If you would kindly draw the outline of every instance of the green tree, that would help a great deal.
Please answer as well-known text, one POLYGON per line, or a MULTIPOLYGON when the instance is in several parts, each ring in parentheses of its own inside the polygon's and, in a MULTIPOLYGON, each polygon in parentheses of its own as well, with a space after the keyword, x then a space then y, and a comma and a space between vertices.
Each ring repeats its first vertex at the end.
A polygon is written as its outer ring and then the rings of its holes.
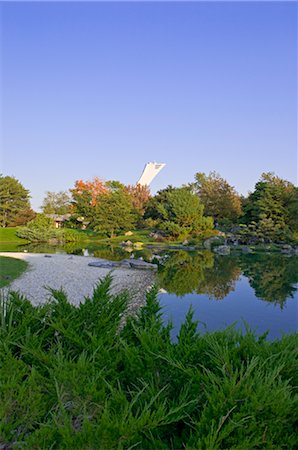
POLYGON ((126 189, 125 185, 120 182, 116 180, 107 180, 109 181, 105 182, 105 186, 109 191, 114 192, 118 191, 122 191, 126 189))
POLYGON ((144 214, 144 219, 162 220, 163 219, 163 215, 159 211, 159 205, 167 202, 167 197, 169 193, 175 191, 173 190, 177 189, 172 186, 170 185, 167 187, 157 192, 157 194, 149 199, 146 205, 146 206, 144 214))
POLYGON ((12 227, 16 227, 25 225, 36 217, 36 212, 33 211, 31 207, 30 207, 20 210, 19 214, 15 217, 15 219, 10 222, 9 226, 12 227))
POLYGON ((62 215, 66 214, 70 212, 71 202, 70 196, 67 191, 51 192, 47 191, 45 197, 43 201, 42 208, 44 214, 55 214, 62 215))
POLYGON ((211 218, 203 216, 204 207, 200 201, 197 195, 193 194, 188 187, 177 188, 173 188, 170 186, 164 190, 158 192, 153 201, 149 201, 145 216, 147 218, 158 219, 158 227, 169 235, 175 238, 184 237, 198 233, 207 229, 213 228, 213 222, 211 218))
POLYGON ((275 175, 272 171, 267 173, 263 173, 262 176, 261 181, 265 182, 269 188, 273 197, 281 204, 284 220, 287 226, 294 230, 298 230, 298 188, 292 183, 275 175))
POLYGON ((30 207, 29 194, 29 190, 25 189, 21 183, 14 177, 0 175, 0 222, 2 227, 7 227, 24 224, 31 219, 34 214, 30 207))
POLYGON ((263 173, 260 181, 256 183, 254 192, 250 193, 243 206, 244 214, 242 222, 247 225, 254 223, 259 234, 265 238, 265 240, 274 241, 281 239, 285 239, 288 234, 290 229, 296 230, 298 226, 298 190, 293 184, 276 176, 270 172, 268 173, 263 173))
POLYGON ((292 190, 289 193, 285 203, 285 207, 287 212, 287 222, 291 230, 298 232, 298 187, 294 186, 292 190))
POLYGON ((95 230, 106 233, 108 236, 113 237, 121 231, 126 231, 132 228, 134 224, 134 217, 132 211, 132 204, 129 196, 125 191, 117 190, 102 195, 100 202, 94 207, 93 226, 95 230))
POLYGON ((235 222, 241 214, 241 199, 234 188, 223 178, 217 172, 212 172, 208 175, 198 172, 195 176, 195 183, 191 185, 194 190, 198 195, 205 209, 205 214, 213 217, 216 221, 221 222, 229 221, 230 222, 235 222))
POLYGON ((37 214, 35 218, 27 224, 27 228, 32 229, 30 230, 46 231, 44 230, 54 229, 54 221, 52 218, 48 217, 44 214, 40 213, 41 214, 37 214))

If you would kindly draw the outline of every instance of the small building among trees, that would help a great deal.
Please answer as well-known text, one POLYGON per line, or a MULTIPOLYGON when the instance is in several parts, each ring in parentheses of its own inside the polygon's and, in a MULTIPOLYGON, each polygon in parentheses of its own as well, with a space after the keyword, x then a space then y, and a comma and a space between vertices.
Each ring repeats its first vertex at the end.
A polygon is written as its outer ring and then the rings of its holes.
POLYGON ((66 214, 62 215, 56 214, 46 214, 46 216, 52 219, 53 219, 54 223, 54 227, 57 229, 62 227, 64 223, 65 222, 69 220, 71 216, 71 214, 66 214))

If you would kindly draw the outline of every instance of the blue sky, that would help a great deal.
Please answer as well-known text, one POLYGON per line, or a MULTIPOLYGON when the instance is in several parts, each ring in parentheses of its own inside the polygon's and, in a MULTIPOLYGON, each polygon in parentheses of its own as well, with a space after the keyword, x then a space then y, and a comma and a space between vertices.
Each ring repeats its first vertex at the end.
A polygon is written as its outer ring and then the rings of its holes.
POLYGON ((219 171, 240 193, 247 194, 264 171, 274 171, 282 177, 297 183, 297 3, 263 2, 117 3, 72 3, 14 2, 1 4, 2 52, 2 173, 15 176, 31 191, 33 208, 40 206, 46 190, 57 191, 72 188, 76 179, 90 179, 96 175, 104 179, 117 179, 125 183, 136 183, 146 161, 164 161, 167 165, 152 184, 153 192, 170 184, 179 185, 192 181, 196 171, 219 171))

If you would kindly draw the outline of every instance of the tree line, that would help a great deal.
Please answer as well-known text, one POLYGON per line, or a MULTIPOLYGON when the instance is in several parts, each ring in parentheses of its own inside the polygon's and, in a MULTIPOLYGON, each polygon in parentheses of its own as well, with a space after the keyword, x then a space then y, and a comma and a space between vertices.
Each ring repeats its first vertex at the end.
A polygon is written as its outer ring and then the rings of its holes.
MULTIPOLYGON (((279 177, 271 172, 263 173, 252 191, 245 197, 239 195, 233 186, 216 172, 207 174, 199 172, 195 174, 194 181, 180 187, 169 186, 152 196, 147 186, 133 185, 126 186, 118 181, 112 180, 105 182, 97 177, 92 180, 77 180, 69 191, 47 192, 42 205, 42 212, 47 215, 66 215, 68 228, 87 228, 111 237, 131 229, 142 228, 156 229, 164 239, 178 239, 198 238, 215 229, 234 232, 242 243, 287 241, 293 239, 298 231, 298 188, 292 183, 279 177)), ((2 227, 24 225, 31 221, 36 214, 30 207, 30 194, 16 178, 8 176, 0 176, 0 218, 2 227)))

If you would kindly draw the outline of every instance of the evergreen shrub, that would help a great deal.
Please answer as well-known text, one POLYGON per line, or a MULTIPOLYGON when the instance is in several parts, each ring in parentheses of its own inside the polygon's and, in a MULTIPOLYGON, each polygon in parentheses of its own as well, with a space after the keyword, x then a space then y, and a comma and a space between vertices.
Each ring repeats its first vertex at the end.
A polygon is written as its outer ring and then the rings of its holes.
POLYGON ((297 370, 298 348, 297 334, 283 336, 280 340, 268 342, 265 335, 257 337, 249 328, 244 335, 233 327, 211 333, 197 334, 197 324, 190 309, 175 342, 171 338, 171 324, 164 325, 155 287, 148 293, 146 304, 135 317, 125 317, 129 296, 126 291, 114 296, 110 290, 112 278, 108 276, 95 287, 93 294, 77 307, 72 305, 63 291, 51 290, 52 298, 47 304, 36 307, 18 293, 10 292, 0 303, 0 444, 3 448, 116 449, 247 449, 295 448, 297 442, 298 374, 297 370))

